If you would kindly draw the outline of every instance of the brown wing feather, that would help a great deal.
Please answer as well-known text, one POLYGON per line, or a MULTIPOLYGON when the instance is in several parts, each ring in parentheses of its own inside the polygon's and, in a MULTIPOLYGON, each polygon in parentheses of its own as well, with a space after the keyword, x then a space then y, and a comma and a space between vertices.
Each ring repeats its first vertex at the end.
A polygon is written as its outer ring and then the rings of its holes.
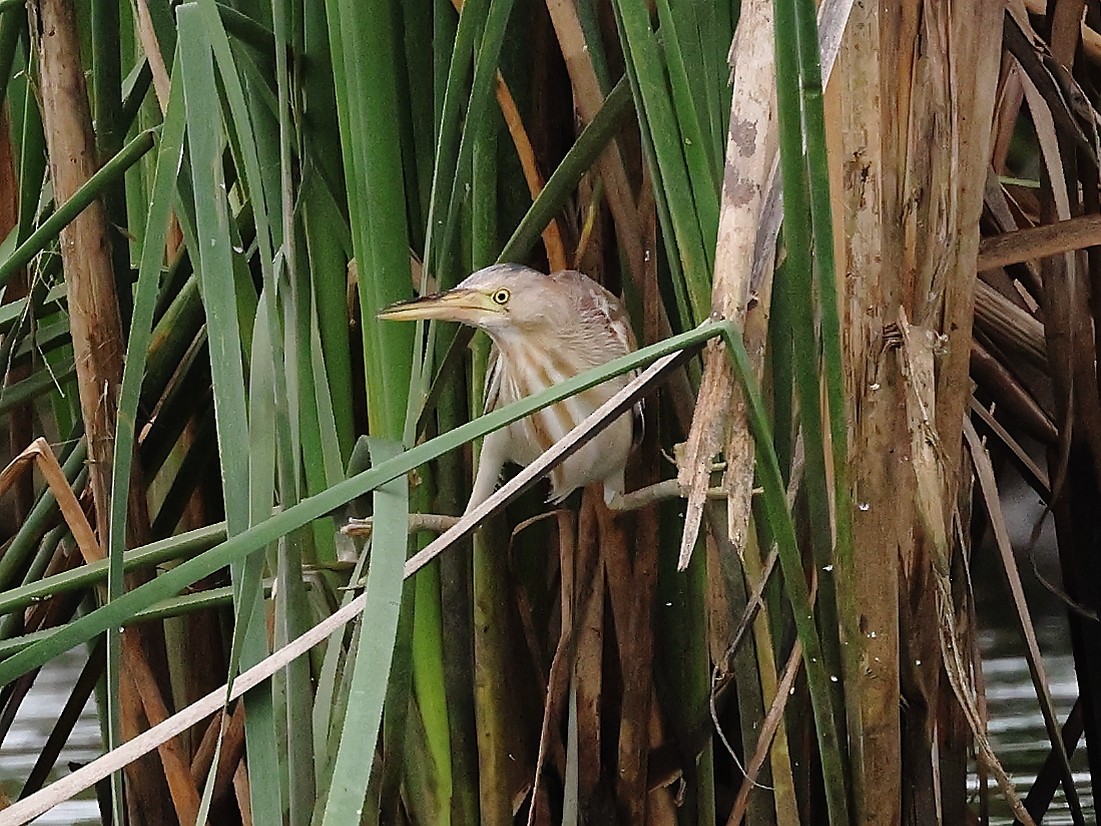
MULTIPOLYGON (((599 313, 607 320, 606 328, 613 334, 622 354, 636 351, 637 343, 624 306, 620 299, 601 285, 587 276, 575 270, 568 270, 551 274, 559 283, 569 283, 579 294, 579 305, 583 312, 599 313)), ((645 430, 644 404, 641 400, 632 407, 632 449, 636 449, 641 443, 645 430)), ((631 371, 627 378, 635 378, 637 371, 631 371)))

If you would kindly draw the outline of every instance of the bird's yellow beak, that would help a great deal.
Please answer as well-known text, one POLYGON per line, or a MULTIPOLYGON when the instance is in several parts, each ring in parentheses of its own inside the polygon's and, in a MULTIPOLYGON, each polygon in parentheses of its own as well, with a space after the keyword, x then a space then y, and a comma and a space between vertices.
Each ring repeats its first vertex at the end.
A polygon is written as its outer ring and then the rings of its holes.
POLYGON ((490 297, 477 290, 455 289, 444 293, 425 296, 420 298, 393 304, 378 313, 378 318, 383 320, 404 321, 431 319, 473 323, 475 318, 483 316, 487 313, 499 313, 501 309, 490 297))

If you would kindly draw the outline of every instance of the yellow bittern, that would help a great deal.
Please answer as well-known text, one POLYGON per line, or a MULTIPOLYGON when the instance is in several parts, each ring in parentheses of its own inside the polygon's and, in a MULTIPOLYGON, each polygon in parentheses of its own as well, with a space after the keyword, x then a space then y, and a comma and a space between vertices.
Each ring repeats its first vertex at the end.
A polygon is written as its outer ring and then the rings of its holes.
MULTIPOLYGON (((451 290, 392 305, 378 315, 388 320, 438 319, 463 323, 484 330, 493 342, 485 389, 485 411, 502 407, 634 350, 637 346, 619 299, 581 272, 569 270, 546 275, 517 264, 498 264, 479 270, 451 290)), ((492 494, 506 461, 527 466, 628 383, 631 377, 624 374, 546 408, 485 436, 468 511, 492 494)), ((625 464, 641 433, 641 407, 622 415, 550 472, 551 501, 559 502, 576 489, 602 480, 607 503, 623 493, 625 464)))

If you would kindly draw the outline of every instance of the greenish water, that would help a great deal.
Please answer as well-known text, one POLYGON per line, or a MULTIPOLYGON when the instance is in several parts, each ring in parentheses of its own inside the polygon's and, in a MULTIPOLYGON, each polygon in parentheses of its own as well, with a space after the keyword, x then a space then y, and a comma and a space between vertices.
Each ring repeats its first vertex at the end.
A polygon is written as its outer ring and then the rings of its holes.
MULTIPOLYGON (((978 612, 981 628, 979 633, 991 743, 1023 799, 1051 748, 1026 663, 1021 655, 1024 645, 1000 570, 991 570, 987 577, 981 569, 974 572, 978 612)), ((1019 565, 1058 720, 1064 722, 1078 694, 1067 621, 1058 598, 1041 585, 1031 571, 1031 561, 1020 556, 1019 565)), ((1083 739, 1071 758, 1071 765, 1086 824, 1097 823, 1083 739)), ((1073 823, 1061 787, 1043 821, 1044 825, 1073 823)), ((990 780, 991 823, 1008 824, 1014 821, 999 791, 990 780)), ((1050 557, 1040 557, 1039 566, 1046 579, 1058 581, 1058 573, 1050 564, 1050 557)), ((972 794, 977 796, 978 780, 972 775, 970 786, 972 794)), ((995 561, 987 554, 988 565, 993 566, 995 561)))
MULTIPOLYGON (((1024 661, 1019 655, 1022 647, 1006 591, 989 551, 979 550, 973 563, 981 629, 978 637, 983 654, 990 736, 994 747, 1023 796, 1048 750, 1042 719, 1036 707, 1035 693, 1024 661)), ((33 691, 28 695, 0 752, 0 788, 13 797, 18 794, 20 781, 27 776, 83 663, 83 654, 72 652, 42 671, 33 691)), ((1022 572, 1059 719, 1064 720, 1078 694, 1066 625, 1057 599, 1039 585, 1022 560, 1022 572)), ((101 752, 100 733, 93 705, 88 704, 50 779, 56 779, 68 772, 68 762, 87 763, 101 752)), ((49 826, 93 826, 100 823, 96 802, 90 798, 66 802, 35 822, 49 826)), ((1084 745, 1080 745, 1071 762, 1088 823, 1097 823, 1087 770, 1084 745)), ((991 823, 1006 824, 1013 821, 997 789, 990 789, 991 823)), ((1061 790, 1043 823, 1048 824, 1072 823, 1061 790)), ((977 778, 972 776, 970 790, 974 802, 978 795, 977 778)))
MULTIPOLYGON (((0 749, 0 787, 13 800, 18 795, 22 782, 29 774, 86 660, 86 655, 79 649, 63 655, 41 671, 32 690, 24 700, 9 732, 0 749)), ((94 701, 90 701, 83 711, 50 777, 51 782, 69 773, 68 763, 88 763, 102 753, 100 729, 97 721, 94 701)), ((33 822, 38 826, 91 826, 100 822, 98 805, 89 792, 86 797, 64 802, 33 822)))

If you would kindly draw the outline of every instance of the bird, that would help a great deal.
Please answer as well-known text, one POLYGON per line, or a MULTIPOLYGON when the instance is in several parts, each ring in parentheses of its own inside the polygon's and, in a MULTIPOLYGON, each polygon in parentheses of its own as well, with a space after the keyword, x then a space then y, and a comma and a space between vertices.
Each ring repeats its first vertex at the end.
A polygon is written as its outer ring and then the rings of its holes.
MULTIPOLYGON (((496 410, 635 350, 637 345, 622 303, 617 297, 580 271, 564 270, 548 274, 515 263, 500 263, 478 270, 450 290, 392 304, 377 315, 381 319, 395 321, 435 319, 462 323, 486 331, 492 342, 485 387, 485 412, 496 410)), ((634 374, 626 373, 550 406, 485 436, 467 513, 493 494, 506 462, 526 467, 627 384, 634 374)), ((560 503, 576 489, 602 481, 606 504, 623 496, 625 466, 642 435, 642 407, 637 403, 550 472, 550 503, 560 503)))

